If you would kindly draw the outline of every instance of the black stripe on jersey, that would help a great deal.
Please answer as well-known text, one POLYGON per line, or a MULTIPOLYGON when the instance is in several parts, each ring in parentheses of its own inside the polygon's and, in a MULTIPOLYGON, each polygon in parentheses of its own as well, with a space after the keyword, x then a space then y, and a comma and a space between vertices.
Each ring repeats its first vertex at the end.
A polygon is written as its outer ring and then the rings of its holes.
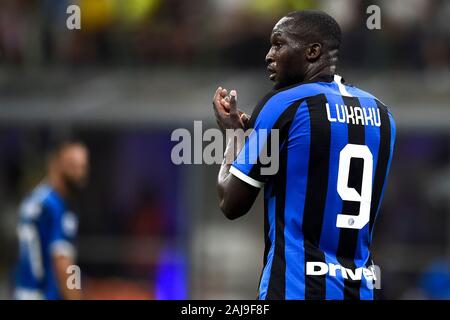
MULTIPOLYGON (((358 229, 341 228, 337 252, 337 259, 341 265, 354 271, 356 268, 354 261, 357 246, 359 231, 358 229)), ((360 194, 361 190, 364 161, 362 159, 352 159, 350 167, 348 186, 355 188, 360 194)), ((352 144, 365 145, 365 127, 361 125, 357 125, 349 123, 348 126, 348 143, 352 144)), ((360 299, 360 294, 361 280, 353 280, 349 279, 344 279, 344 299, 360 299)), ((359 202, 343 201, 342 212, 346 214, 353 214, 357 215, 359 211, 359 202)), ((361 107, 359 99, 354 97, 343 97, 343 101, 346 106, 361 107)))
MULTIPOLYGON (((307 186, 304 211, 303 216, 302 231, 304 236, 305 268, 308 261, 319 262, 325 262, 325 258, 323 252, 319 249, 328 185, 330 148, 331 138, 331 125, 327 118, 325 106, 326 102, 326 96, 322 94, 309 98, 307 101, 310 119, 310 139, 309 164, 307 186)), ((305 275, 305 299, 309 300, 314 299, 326 299, 326 280, 325 275, 321 276, 311 276, 305 275)))
POLYGON ((271 91, 262 98, 258 103, 252 112, 250 119, 250 125, 253 129, 256 120, 261 111, 270 98, 271 98, 279 92, 277 91, 271 91))
POLYGON ((379 147, 377 164, 374 179, 372 194, 372 199, 370 213, 370 223, 369 227, 370 237, 372 234, 373 228, 378 209, 383 188, 385 181, 390 156, 391 140, 391 126, 388 112, 387 107, 382 104, 377 100, 376 101, 377 105, 380 111, 381 124, 380 129, 380 143, 379 147))
MULTIPOLYGON (((285 229, 285 205, 286 185, 287 163, 287 144, 280 150, 279 163, 279 168, 278 172, 275 176, 272 193, 275 197, 275 245, 274 256, 272 261, 270 277, 266 299, 270 300, 277 299, 285 299, 285 273, 286 269, 284 227, 285 229)), ((287 139, 290 127, 297 111, 304 99, 302 99, 295 102, 285 110, 275 124, 273 129, 279 129, 280 147, 287 139)), ((268 138, 268 144, 270 144, 270 132, 268 138)), ((260 165, 255 165, 252 171, 256 167, 260 168, 260 165)))
POLYGON ((269 300, 285 300, 285 273, 286 269, 285 252, 285 240, 284 235, 285 219, 284 214, 285 208, 285 204, 287 157, 287 149, 286 147, 281 150, 279 161, 280 161, 278 174, 276 176, 274 190, 276 199, 275 206, 275 248, 272 262, 268 289, 266 299, 269 300))

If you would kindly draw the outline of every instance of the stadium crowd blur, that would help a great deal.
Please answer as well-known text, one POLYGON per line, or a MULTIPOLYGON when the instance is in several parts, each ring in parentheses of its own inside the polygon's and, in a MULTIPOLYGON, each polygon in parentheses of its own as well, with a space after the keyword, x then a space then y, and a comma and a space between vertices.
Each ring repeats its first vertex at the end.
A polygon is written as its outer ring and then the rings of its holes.
MULTIPOLYGON (((2 71, 0 93, 7 96, 12 88, 4 78, 48 67, 60 67, 71 70, 95 68, 138 68, 142 66, 151 71, 153 66, 183 69, 233 68, 238 70, 264 68, 264 57, 268 48, 268 37, 274 23, 286 12, 308 8, 320 8, 334 16, 343 29, 342 67, 372 74, 377 73, 411 71, 433 82, 436 92, 448 92, 448 87, 439 85, 439 79, 450 78, 450 0, 400 0, 378 1, 352 0, 199 0, 195 1, 173 0, 0 0, 0 67, 2 71), (79 4, 82 14, 82 27, 80 31, 68 33, 62 26, 67 18, 66 7, 71 4, 79 4), (381 7, 382 30, 368 30, 365 26, 367 17, 366 8, 373 3, 381 7)), ((87 292, 96 292, 91 298, 164 298, 209 297, 201 294, 189 295, 189 250, 183 243, 189 223, 186 217, 181 217, 174 199, 180 199, 164 181, 182 181, 181 172, 170 163, 170 145, 165 144, 167 133, 159 131, 149 133, 132 131, 96 133, 86 127, 78 130, 92 150, 92 176, 88 194, 83 199, 88 212, 82 215, 81 223, 82 233, 133 235, 133 242, 127 243, 104 237, 105 245, 101 248, 112 246, 113 264, 89 268, 91 279, 87 292), (131 279, 132 275, 151 283, 149 290, 142 281, 124 282, 120 277, 131 279), (106 274, 121 276, 105 282, 99 280, 106 274), (115 171, 113 186, 103 179, 115 171), (122 264, 127 264, 127 271, 113 270, 122 264), (148 259, 141 258, 149 252, 159 252, 148 259), (114 158, 106 167, 100 159, 114 158), (154 150, 160 150, 165 156, 155 157, 154 150), (100 201, 109 205, 91 207, 100 201)), ((383 298, 449 298, 450 281, 437 281, 435 274, 450 279, 450 131, 428 131, 399 132, 396 159, 392 166, 390 182, 383 206, 383 213, 376 229, 380 229, 374 250, 385 255, 384 262, 389 271, 383 275, 383 298), (407 247, 396 246, 392 243, 407 243, 407 247), (404 257, 416 256, 416 260, 410 261, 404 257)), ((44 149, 48 139, 46 130, 32 129, 26 134, 8 131, 2 122, 0 132, 6 133, 0 139, 2 211, 13 211, 20 198, 36 179, 43 158, 36 163, 28 159, 27 149, 32 154, 44 149), (35 168, 34 177, 24 176, 23 164, 35 168)), ((0 236, 0 252, 12 251, 13 240, 0 236)), ((81 248, 81 258, 89 245, 100 245, 95 238, 86 238, 81 248)), ((7 296, 4 282, 0 287, 0 299, 7 296)), ((0 215, 0 224, 6 225, 6 218, 0 215)), ((96 256, 86 257, 86 261, 95 261, 96 256)), ((9 272, 0 265, 0 272, 9 272)))
POLYGON ((229 65, 251 68, 263 64, 262 60, 254 57, 266 53, 268 34, 277 18, 289 11, 306 8, 320 8, 332 14, 340 24, 344 33, 344 50, 341 56, 343 65, 349 64, 353 67, 376 69, 380 68, 437 69, 449 65, 450 53, 450 26, 447 21, 450 14, 450 5, 448 1, 406 0, 378 1, 350 0, 268 0, 264 1, 252 0, 236 1, 200 0, 193 3, 182 0, 77 0, 1 0, 0 5, 0 45, 3 62, 19 65, 50 63, 59 63, 72 65, 95 64, 122 64, 163 63, 186 65, 196 64, 203 66, 219 61, 229 65), (79 4, 83 14, 82 31, 68 36, 59 26, 67 17, 65 8, 72 3, 79 4), (361 27, 367 17, 365 8, 372 4, 379 4, 382 10, 382 32, 378 32, 375 40, 364 35, 371 30, 361 27))

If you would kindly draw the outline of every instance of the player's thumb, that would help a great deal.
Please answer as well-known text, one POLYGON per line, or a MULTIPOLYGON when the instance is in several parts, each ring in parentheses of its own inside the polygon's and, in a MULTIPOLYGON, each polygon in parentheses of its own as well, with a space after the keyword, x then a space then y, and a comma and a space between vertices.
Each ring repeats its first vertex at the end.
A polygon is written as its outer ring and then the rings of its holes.
POLYGON ((236 112, 237 110, 237 102, 236 104, 237 96, 237 92, 235 90, 231 90, 230 93, 230 102, 229 100, 230 106, 230 113, 232 112, 236 112))

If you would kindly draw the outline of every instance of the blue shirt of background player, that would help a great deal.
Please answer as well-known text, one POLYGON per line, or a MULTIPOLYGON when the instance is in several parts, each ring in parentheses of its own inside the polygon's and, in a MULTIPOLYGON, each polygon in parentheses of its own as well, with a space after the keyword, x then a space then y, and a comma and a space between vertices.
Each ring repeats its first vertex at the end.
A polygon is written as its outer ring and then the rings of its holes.
POLYGON ((14 294, 16 299, 46 299, 55 300, 62 299, 57 280, 53 262, 53 256, 60 255, 75 257, 74 241, 76 236, 78 225, 77 217, 72 213, 68 211, 66 203, 58 193, 46 183, 41 183, 25 199, 20 206, 19 213, 18 235, 19 241, 19 255, 15 275, 15 287, 14 294))

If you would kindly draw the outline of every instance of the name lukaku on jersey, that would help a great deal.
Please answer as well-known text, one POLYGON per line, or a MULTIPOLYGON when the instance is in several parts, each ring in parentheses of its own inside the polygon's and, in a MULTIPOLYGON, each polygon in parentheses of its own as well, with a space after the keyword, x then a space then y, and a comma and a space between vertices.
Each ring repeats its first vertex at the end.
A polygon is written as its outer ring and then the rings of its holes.
POLYGON ((370 125, 379 127, 381 124, 380 112, 378 108, 374 107, 369 107, 365 108, 342 105, 337 104, 333 107, 326 103, 327 117, 330 122, 337 122, 350 124, 363 125, 370 125), (331 112, 331 110, 335 110, 335 112, 331 112))

